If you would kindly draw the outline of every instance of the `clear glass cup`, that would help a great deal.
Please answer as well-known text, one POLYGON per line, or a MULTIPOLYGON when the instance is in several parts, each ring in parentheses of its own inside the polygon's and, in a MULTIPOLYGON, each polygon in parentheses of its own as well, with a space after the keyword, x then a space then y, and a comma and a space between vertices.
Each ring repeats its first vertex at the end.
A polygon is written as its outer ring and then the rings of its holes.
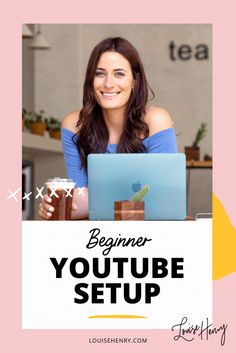
POLYGON ((75 182, 71 179, 64 179, 56 177, 58 178, 48 179, 46 183, 47 191, 48 196, 52 199, 52 203, 50 204, 54 207, 54 211, 51 216, 50 220, 71 220, 72 205, 72 201, 75 184, 75 182))

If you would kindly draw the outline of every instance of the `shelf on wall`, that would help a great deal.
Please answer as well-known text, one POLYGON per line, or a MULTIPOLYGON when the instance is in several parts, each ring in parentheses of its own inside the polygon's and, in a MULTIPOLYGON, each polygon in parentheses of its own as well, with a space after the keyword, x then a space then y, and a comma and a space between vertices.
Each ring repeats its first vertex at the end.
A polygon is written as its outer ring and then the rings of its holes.
POLYGON ((30 152, 36 152, 40 153, 44 152, 61 153, 62 153, 61 141, 56 139, 51 138, 48 136, 41 136, 26 132, 22 132, 22 141, 23 151, 30 152))

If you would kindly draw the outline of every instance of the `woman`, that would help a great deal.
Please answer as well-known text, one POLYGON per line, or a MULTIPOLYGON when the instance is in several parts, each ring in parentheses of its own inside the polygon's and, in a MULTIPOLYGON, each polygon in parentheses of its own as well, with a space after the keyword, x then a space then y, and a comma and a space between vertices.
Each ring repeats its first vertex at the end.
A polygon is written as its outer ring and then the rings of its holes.
MULTIPOLYGON (((119 37, 105 39, 96 46, 91 54, 88 64, 84 85, 83 102, 83 107, 81 111, 71 113, 64 118, 62 124, 62 141, 65 161, 68 177, 74 179, 77 188, 83 188, 74 191, 72 219, 86 218, 88 214, 87 161, 88 153, 177 153, 176 140, 171 117, 165 110, 155 107, 146 107, 148 96, 148 85, 141 60, 137 51, 128 41, 119 37)), ((45 195, 39 207, 39 215, 45 219, 50 219, 53 211, 50 197, 45 195)))

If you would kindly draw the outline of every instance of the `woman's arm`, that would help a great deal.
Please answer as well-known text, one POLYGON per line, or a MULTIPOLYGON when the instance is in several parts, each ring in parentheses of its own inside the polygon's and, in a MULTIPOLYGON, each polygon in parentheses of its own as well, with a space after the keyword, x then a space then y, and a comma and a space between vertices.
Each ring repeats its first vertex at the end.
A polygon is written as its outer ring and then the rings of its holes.
POLYGON ((168 112, 161 108, 152 107, 147 110, 145 120, 148 125, 149 129, 149 137, 144 140, 144 143, 147 149, 147 153, 177 153, 177 145, 175 132, 173 128, 174 124, 168 112))
POLYGON ((88 188, 82 187, 84 188, 78 188, 74 189, 73 197, 72 212, 71 218, 74 219, 83 219, 88 218, 88 188))
POLYGON ((168 128, 173 128, 174 124, 174 123, 170 115, 167 111, 162 108, 154 107, 149 107, 147 110, 146 116, 145 117, 145 121, 148 125, 149 129, 149 136, 151 136, 163 130, 170 129, 168 128))
POLYGON ((74 134, 78 132, 79 132, 76 126, 77 124, 80 112, 78 111, 76 112, 72 112, 65 116, 62 121, 62 127, 67 129, 74 133, 74 134))
POLYGON ((87 175, 85 171, 81 166, 81 162, 79 152, 75 143, 74 142, 73 137, 78 131, 76 126, 79 116, 79 112, 74 112, 69 114, 63 119, 62 124, 62 143, 65 163, 67 171, 67 177, 73 179, 76 183, 76 187, 74 191, 73 198, 73 204, 72 219, 80 219, 88 217, 88 196, 87 179, 87 175))
MULTIPOLYGON (((72 219, 83 219, 88 217, 88 198, 87 177, 86 173, 81 166, 79 152, 76 145, 73 141, 74 134, 78 132, 76 126, 79 116, 79 112, 69 113, 63 120, 62 123, 62 145, 63 149, 64 157, 67 173, 68 178, 73 179, 76 183, 76 187, 74 190, 72 208, 72 219)), ((39 214, 41 218, 46 219, 50 219, 54 210, 51 204, 52 200, 48 195, 44 195, 42 201, 39 205, 39 214)))

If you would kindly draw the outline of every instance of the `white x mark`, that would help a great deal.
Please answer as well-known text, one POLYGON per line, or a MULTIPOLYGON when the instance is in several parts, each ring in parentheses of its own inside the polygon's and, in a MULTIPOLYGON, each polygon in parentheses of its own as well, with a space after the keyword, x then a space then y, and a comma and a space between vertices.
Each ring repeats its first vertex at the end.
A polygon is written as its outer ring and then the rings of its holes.
POLYGON ((30 193, 26 194, 28 193, 24 193, 24 195, 23 200, 28 199, 26 200, 30 200, 30 196, 32 193, 31 191, 30 193))
POLYGON ((66 197, 73 197, 71 193, 71 191, 74 189, 72 188, 68 189, 64 189, 66 192, 66 197))
POLYGON ((83 188, 78 188, 78 195, 84 195, 84 191, 82 190, 86 187, 81 187, 83 188))
POLYGON ((56 192, 56 188, 51 188, 52 191, 51 192, 50 197, 55 196, 56 198, 60 198, 59 197, 56 192))
POLYGON ((35 198, 36 199, 39 197, 43 198, 42 192, 44 188, 44 185, 43 188, 42 186, 40 190, 37 186, 36 188, 38 192, 38 193, 35 198))
POLYGON ((8 192, 9 190, 10 195, 8 195, 7 199, 14 198, 17 203, 18 201, 18 200, 16 196, 16 195, 21 189, 22 188, 18 188, 15 192, 12 192, 9 188, 8 192))

